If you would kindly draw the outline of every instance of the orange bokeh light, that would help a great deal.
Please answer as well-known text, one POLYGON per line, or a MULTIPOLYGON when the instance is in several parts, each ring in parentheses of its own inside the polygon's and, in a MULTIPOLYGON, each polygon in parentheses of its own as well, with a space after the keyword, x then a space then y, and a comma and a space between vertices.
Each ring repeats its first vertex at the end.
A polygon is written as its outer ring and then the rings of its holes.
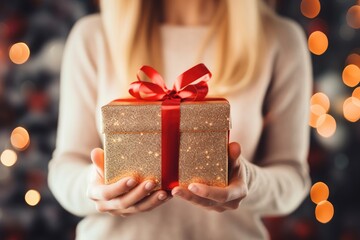
POLYGON ((327 185, 325 183, 321 182, 316 182, 312 187, 310 191, 310 196, 312 201, 316 204, 320 203, 320 202, 328 199, 329 195, 329 189, 327 185))
POLYGON ((316 125, 317 131, 320 135, 327 138, 332 136, 335 133, 336 129, 336 122, 334 118, 330 115, 328 114, 324 114, 319 117, 319 118, 316 125))
POLYGON ((358 88, 355 88, 352 94, 352 97, 356 98, 360 100, 360 87, 356 87, 358 88))
POLYGON ((351 54, 347 57, 346 62, 348 64, 353 64, 360 68, 360 55, 357 53, 353 53, 351 54))
POLYGON ((326 113, 327 112, 328 112, 330 105, 330 101, 327 95, 321 92, 317 92, 319 93, 315 93, 311 98, 310 103, 312 105, 319 105, 323 107, 326 113))
POLYGON ((315 211, 315 215, 317 220, 322 223, 326 223, 330 221, 333 217, 334 213, 334 208, 332 204, 328 201, 325 200, 325 201, 320 202, 316 207, 315 211))
POLYGON ((344 101, 343 108, 343 114, 345 118, 346 119, 351 122, 355 122, 359 120, 360 118, 360 101, 358 98, 354 97, 349 97, 344 101))
POLYGON ((328 46, 328 39, 326 35, 322 32, 320 31, 316 31, 312 33, 311 33, 308 39, 308 47, 311 52, 316 55, 321 55, 327 50, 328 46))
POLYGON ((13 150, 7 149, 3 151, 0 158, 2 164, 7 167, 11 167, 12 166, 16 163, 17 159, 17 155, 13 150))
POLYGON ((305 17, 310 18, 315 18, 319 13, 321 9, 321 5, 319 0, 302 0, 301 3, 300 8, 301 12, 305 17))
POLYGON ((347 22, 349 26, 355 29, 359 29, 360 27, 360 5, 355 5, 351 7, 350 7, 347 13, 346 18, 347 22))
POLYGON ((319 117, 327 112, 326 111, 322 106, 321 106, 317 104, 310 106, 310 112, 309 125, 314 128, 316 128, 316 125, 319 117))
POLYGON ((346 66, 343 71, 342 76, 344 84, 350 87, 354 87, 355 86, 359 83, 360 79, 360 68, 354 64, 350 64, 346 66))
POLYGON ((22 127, 17 127, 12 131, 10 139, 13 147, 19 150, 24 150, 29 146, 30 140, 29 135, 26 129, 22 127))
POLYGON ((25 200, 28 205, 33 206, 37 205, 40 201, 41 200, 41 196, 39 192, 35 190, 29 190, 25 195, 25 200))
POLYGON ((26 62, 30 56, 30 50, 28 46, 24 43, 23 42, 19 42, 12 45, 9 51, 9 56, 11 61, 16 64, 22 64, 26 62))

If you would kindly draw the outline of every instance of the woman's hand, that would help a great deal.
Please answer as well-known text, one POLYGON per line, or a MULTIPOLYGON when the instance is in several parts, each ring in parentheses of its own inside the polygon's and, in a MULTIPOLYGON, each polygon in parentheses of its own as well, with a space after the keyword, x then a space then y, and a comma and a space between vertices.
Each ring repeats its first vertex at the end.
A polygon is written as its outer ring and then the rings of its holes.
POLYGON ((246 198, 248 191, 247 178, 247 174, 246 165, 240 161, 239 157, 241 152, 240 145, 234 142, 229 144, 229 151, 230 173, 229 185, 224 188, 218 187, 214 187, 202 184, 197 183, 193 183, 188 186, 188 189, 180 187, 175 187, 172 191, 173 196, 179 197, 192 203, 198 205, 207 209, 222 212, 226 210, 237 209, 242 199, 246 198))
POLYGON ((146 212, 164 203, 169 197, 165 191, 160 190, 153 192, 155 185, 155 181, 146 181, 139 183, 133 178, 129 177, 121 179, 115 183, 107 185, 104 184, 104 153, 102 149, 96 148, 91 153, 91 157, 93 164, 90 174, 87 192, 88 197, 95 202, 96 208, 99 212, 105 212, 114 215, 128 216, 140 212, 146 212))

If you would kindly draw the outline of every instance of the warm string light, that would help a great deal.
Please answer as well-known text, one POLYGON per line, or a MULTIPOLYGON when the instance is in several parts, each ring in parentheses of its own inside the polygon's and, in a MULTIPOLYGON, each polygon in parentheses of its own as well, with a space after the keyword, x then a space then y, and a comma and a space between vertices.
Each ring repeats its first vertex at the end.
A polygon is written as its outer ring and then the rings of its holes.
POLYGON ((9 51, 9 57, 12 62, 16 64, 22 64, 26 62, 29 59, 30 55, 30 50, 26 43, 20 42, 12 45, 9 51))
POLYGON ((326 114, 326 113, 325 109, 321 106, 317 104, 310 106, 310 112, 309 125, 314 128, 316 128, 318 120, 321 115, 326 114))
MULTIPOLYGON (((13 147, 17 150, 23 151, 24 150, 29 146, 30 142, 29 134, 28 133, 26 129, 22 127, 16 127, 12 132, 10 137, 10 141, 13 147)), ((17 153, 14 151, 10 149, 6 149, 2 152, 1 157, 1 163, 5 166, 10 167, 14 165, 16 163, 17 159, 17 153)))
MULTIPOLYGON (((343 108, 343 114, 345 118, 346 119, 351 122, 355 122, 359 120, 360 118, 360 100, 356 97, 349 97, 344 101, 343 108)), ((358 94, 359 90, 355 93, 358 94)))
POLYGON ((350 7, 347 12, 346 19, 349 26, 355 29, 359 29, 360 27, 360 5, 355 5, 351 7, 350 7))
POLYGON ((360 87, 356 87, 358 88, 355 88, 352 94, 352 98, 353 97, 357 99, 360 100, 360 87))
POLYGON ((342 73, 342 77, 344 84, 350 87, 354 87, 359 84, 360 78, 360 69, 357 65, 353 64, 348 64, 344 69, 342 73))
MULTIPOLYGON (((17 150, 22 151, 26 149, 29 145, 30 143, 30 139, 28 131, 25 128, 21 127, 16 127, 12 132, 10 138, 11 145, 17 150)), ((16 163, 17 159, 17 153, 11 149, 7 149, 2 152, 2 153, 0 158, 1 162, 4 166, 10 167, 14 165, 16 163)), ((41 198, 40 193, 35 190, 29 190, 25 195, 25 200, 28 205, 33 206, 37 205, 39 202, 41 198)))
POLYGON ((311 19, 316 17, 319 13, 321 9, 321 5, 319 0, 302 0, 301 2, 300 9, 302 14, 306 17, 311 19))
POLYGON ((318 134, 322 136, 327 138, 332 136, 335 133, 336 129, 336 122, 334 118, 330 115, 326 113, 330 110, 330 101, 327 95, 321 92, 319 92, 314 94, 311 98, 310 103, 310 114, 309 125, 317 130, 318 134))
POLYGON ((330 107, 330 101, 328 97, 325 93, 319 92, 317 93, 316 93, 311 97, 310 102, 311 105, 318 105, 322 107, 324 109, 325 113, 327 113, 330 107))
MULTIPOLYGON (((342 77, 344 84, 350 87, 355 87, 359 84, 360 80, 360 58, 359 49, 357 49, 346 58, 346 64, 347 64, 342 73, 342 77)), ((343 104, 343 115, 345 119, 351 122, 357 122, 360 118, 360 88, 358 87, 353 90, 352 96, 346 99, 343 104)), ((360 29, 360 1, 356 4, 349 8, 347 12, 346 19, 349 26, 355 29, 360 29)))
POLYGON ((308 39, 308 47, 311 52, 316 55, 321 55, 327 50, 328 46, 328 39, 326 35, 323 32, 319 31, 315 31, 311 33, 308 39))
MULTIPOLYGON (((308 48, 310 52, 316 55, 322 55, 327 50, 328 46, 328 39, 326 35, 326 34, 321 31, 314 31, 309 35, 308 42, 308 48)), ((321 8, 321 4, 319 0, 302 0, 300 6, 301 13, 306 17, 312 19, 316 17, 317 17, 320 12, 321 8)))
POLYGON ((315 209, 315 216, 318 221, 322 223, 326 223, 330 221, 333 217, 334 213, 334 208, 332 204, 328 201, 329 193, 329 189, 327 185, 325 183, 321 182, 316 182, 312 187, 310 191, 310 196, 312 201, 317 205, 315 209))
MULTIPOLYGON (((353 53, 348 56, 346 61, 348 64, 344 69, 342 73, 342 77, 344 84, 350 87, 355 87, 359 84, 360 80, 360 57, 357 53, 353 53)), ((360 118, 360 88, 358 87, 353 90, 352 96, 346 99, 343 104, 343 115, 345 119, 351 122, 357 122, 360 118)))
POLYGON ((30 142, 30 138, 28 133, 26 129, 22 127, 17 127, 12 131, 10 139, 12 146, 16 149, 22 151, 26 149, 29 146, 30 142))
POLYGON ((40 201, 41 200, 41 196, 39 192, 35 190, 31 189, 32 190, 27 191, 25 195, 25 200, 28 205, 33 206, 37 205, 40 201))
POLYGON ((329 195, 329 189, 327 185, 325 183, 321 182, 317 182, 311 187, 310 194, 311 200, 316 204, 320 203, 320 202, 328 199, 329 195))
POLYGON ((316 129, 319 135, 320 135, 323 137, 328 138, 334 135, 334 134, 336 130, 336 122, 334 118, 330 115, 328 114, 324 114, 320 116, 317 121, 316 129))
POLYGON ((13 150, 7 149, 3 151, 0 158, 1 160, 1 162, 4 166, 9 167, 13 166, 16 163, 17 159, 17 154, 13 150))
POLYGON ((333 218, 334 212, 334 208, 331 202, 324 200, 326 201, 323 201, 318 204, 317 205, 315 209, 315 216, 318 221, 325 224, 326 223, 327 223, 333 218))
POLYGON ((360 68, 360 54, 355 52, 353 53, 352 53, 347 57, 346 62, 347 65, 353 64, 360 68))

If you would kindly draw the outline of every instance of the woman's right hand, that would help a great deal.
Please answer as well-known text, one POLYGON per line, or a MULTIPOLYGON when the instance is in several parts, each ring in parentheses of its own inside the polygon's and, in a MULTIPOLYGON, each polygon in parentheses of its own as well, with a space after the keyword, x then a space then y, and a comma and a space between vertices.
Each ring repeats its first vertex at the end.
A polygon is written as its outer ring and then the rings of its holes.
POLYGON ((94 201, 96 208, 99 212, 105 212, 114 215, 126 216, 141 212, 145 212, 153 209, 164 203, 170 197, 165 191, 161 190, 153 191, 156 185, 155 182, 150 180, 139 183, 133 178, 129 177, 123 178, 116 182, 108 185, 104 184, 104 154, 103 150, 99 148, 94 148, 91 153, 91 158, 93 163, 93 167, 90 172, 87 194, 90 199, 94 201))

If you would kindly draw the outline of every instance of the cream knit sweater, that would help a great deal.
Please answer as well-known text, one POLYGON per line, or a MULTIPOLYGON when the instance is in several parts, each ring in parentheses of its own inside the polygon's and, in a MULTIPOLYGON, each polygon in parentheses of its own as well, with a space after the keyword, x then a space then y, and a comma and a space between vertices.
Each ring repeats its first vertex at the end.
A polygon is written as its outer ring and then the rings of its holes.
MULTIPOLYGON (((237 210, 220 213, 204 210, 181 200, 174 198, 154 210, 125 218, 97 213, 93 202, 86 197, 87 177, 91 161, 90 153, 93 148, 102 146, 100 107, 119 97, 119 89, 127 88, 125 79, 116 79, 109 69, 110 61, 109 51, 105 42, 102 24, 98 14, 82 18, 74 27, 67 41, 62 68, 59 121, 56 148, 49 166, 49 185, 54 195, 63 207, 73 214, 86 217, 77 226, 77 239, 91 240, 132 239, 170 239, 174 240, 209 239, 267 239, 268 235, 261 221, 261 217, 287 214, 296 209, 308 193, 310 182, 307 161, 309 134, 308 122, 309 102, 312 83, 311 65, 303 32, 294 22, 278 17, 267 23, 269 49, 263 53, 263 65, 258 67, 258 79, 244 90, 236 94, 225 96, 231 104, 232 129, 230 133, 230 140, 240 142, 242 149, 242 156, 250 171, 249 193, 237 210)), ((194 64, 196 52, 207 27, 184 27, 163 25, 161 29, 165 67, 164 77, 170 87, 174 78, 194 64)), ((213 55, 209 49, 203 60, 211 71, 213 64, 211 60, 213 55)))

